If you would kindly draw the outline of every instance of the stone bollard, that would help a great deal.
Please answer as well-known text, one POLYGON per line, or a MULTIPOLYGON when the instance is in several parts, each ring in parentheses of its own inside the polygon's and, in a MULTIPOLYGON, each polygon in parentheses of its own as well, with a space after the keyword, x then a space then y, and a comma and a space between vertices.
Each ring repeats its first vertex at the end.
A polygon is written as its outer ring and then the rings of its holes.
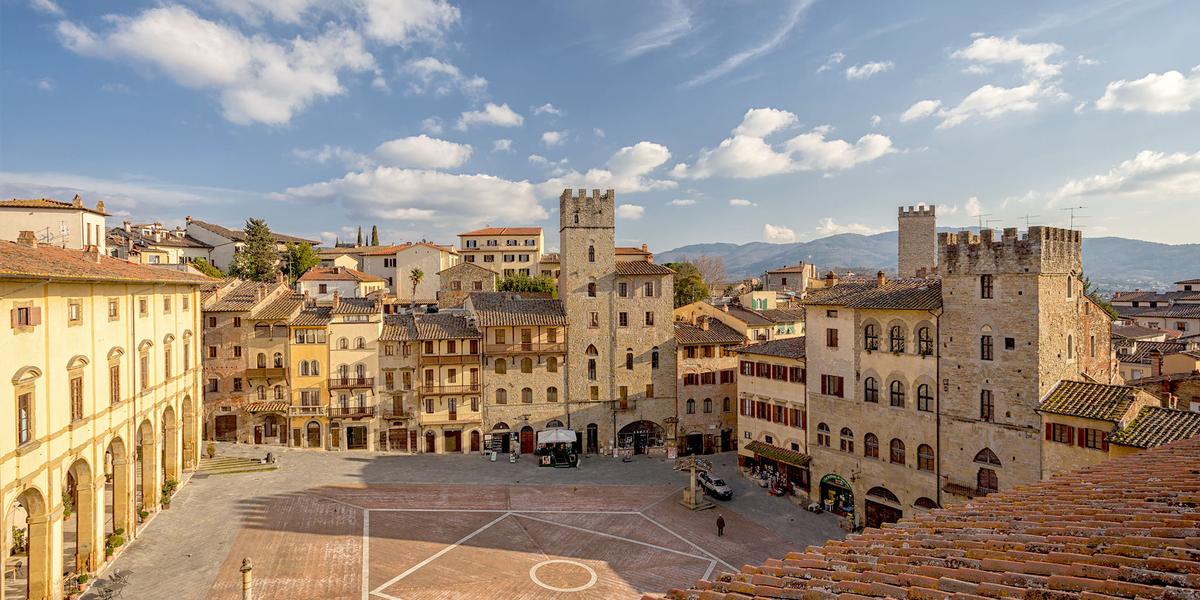
POLYGON ((252 600, 252 566, 249 558, 244 558, 240 571, 242 574, 242 600, 252 600))

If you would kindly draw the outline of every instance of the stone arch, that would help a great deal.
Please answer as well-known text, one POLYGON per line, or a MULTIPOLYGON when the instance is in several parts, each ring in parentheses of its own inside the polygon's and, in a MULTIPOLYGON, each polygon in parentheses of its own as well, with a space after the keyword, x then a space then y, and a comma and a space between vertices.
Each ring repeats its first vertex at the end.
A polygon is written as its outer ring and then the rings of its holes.
POLYGON ((107 358, 109 361, 113 361, 121 359, 125 353, 123 349, 117 346, 113 346, 107 354, 107 358))
POLYGON ((882 327, 875 318, 867 318, 863 320, 862 333, 863 348, 867 350, 879 350, 879 343, 882 327))
POLYGON ((937 502, 927 497, 920 497, 915 501, 913 505, 914 507, 929 510, 935 509, 939 508, 937 502))
POLYGON ((35 366, 26 366, 17 370, 12 379, 12 383, 15 385, 30 382, 42 376, 43 372, 35 366))
POLYGON ((997 455, 989 448, 985 447, 976 454, 974 458, 974 462, 999 467, 1003 465, 997 455))
MULTIPOLYGON (((83 458, 78 458, 71 465, 64 476, 64 488, 63 499, 70 498, 73 505, 71 517, 76 520, 73 564, 63 565, 76 573, 90 572, 98 563, 97 550, 99 546, 96 527, 97 519, 97 507, 96 480, 91 465, 83 458)), ((64 550, 68 546, 66 530, 64 526, 64 550)))
POLYGON ((891 352, 907 352, 907 340, 909 336, 908 326, 902 319, 892 319, 887 325, 886 334, 888 342, 887 349, 891 352))
POLYGON ((868 496, 897 504, 901 503, 900 502, 897 496, 887 488, 880 486, 869 488, 867 495, 868 496))
POLYGON ((138 351, 141 353, 148 352, 154 345, 153 341, 149 339, 144 339, 138 346, 138 351))
POLYGON ((180 462, 180 454, 178 444, 178 420, 174 408, 169 405, 164 409, 161 421, 161 426, 163 434, 162 460, 164 481, 172 480, 178 481, 181 475, 180 462))
POLYGON ((135 469, 135 486, 138 490, 137 499, 137 507, 139 511, 153 512, 158 503, 158 494, 159 482, 158 471, 159 453, 157 449, 156 431, 150 420, 146 418, 138 428, 138 449, 136 459, 139 464, 135 469))
POLYGON ((89 359, 83 355, 76 355, 69 360, 66 366, 67 370, 83 368, 90 364, 89 359))
POLYGON ((163 338, 163 345, 169 344, 174 342, 176 338, 175 338, 174 334, 168 333, 163 338))
MULTIPOLYGON (((58 546, 51 543, 51 517, 45 494, 35 486, 29 486, 20 493, 11 504, 5 507, 4 525, 10 532, 12 527, 18 527, 17 523, 18 519, 17 506, 25 513, 25 524, 27 551, 27 562, 25 569, 27 594, 27 598, 52 598, 52 589, 61 584, 59 578, 53 575, 53 566, 57 559, 52 554, 58 546)), ((3 555, 7 555, 7 548, 3 555)))
POLYGON ((106 470, 106 495, 112 499, 105 499, 106 513, 111 509, 112 517, 111 524, 106 524, 106 533, 112 533, 119 529, 129 532, 132 521, 130 500, 132 495, 131 479, 131 472, 132 465, 124 440, 119 437, 115 437, 110 440, 105 452, 106 470))
POLYGON ((191 395, 185 395, 181 403, 182 421, 182 469, 189 470, 195 468, 197 460, 196 429, 195 408, 191 395))

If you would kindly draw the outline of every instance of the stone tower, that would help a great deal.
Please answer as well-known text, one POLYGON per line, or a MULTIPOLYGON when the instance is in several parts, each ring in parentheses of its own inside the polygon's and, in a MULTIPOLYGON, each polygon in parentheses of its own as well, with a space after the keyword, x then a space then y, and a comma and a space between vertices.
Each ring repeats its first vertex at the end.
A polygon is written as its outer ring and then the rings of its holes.
POLYGON ((1021 238, 1016 228, 1005 229, 997 241, 993 229, 938 235, 939 269, 942 281, 943 311, 939 318, 940 434, 941 504, 965 500, 963 491, 993 480, 1001 490, 1040 480, 1042 431, 1040 414, 1036 412, 1041 398, 1061 379, 1079 379, 1085 368, 1084 354, 1096 352, 1094 339, 1100 331, 1085 331, 1083 314, 1092 304, 1083 297, 1081 282, 1081 234, 1074 230, 1034 226, 1021 238), (1083 339, 1093 339, 1091 348, 1083 339))
POLYGON ((917 206, 899 207, 898 218, 898 273, 900 277, 931 276, 937 271, 937 249, 935 207, 922 205, 917 206))

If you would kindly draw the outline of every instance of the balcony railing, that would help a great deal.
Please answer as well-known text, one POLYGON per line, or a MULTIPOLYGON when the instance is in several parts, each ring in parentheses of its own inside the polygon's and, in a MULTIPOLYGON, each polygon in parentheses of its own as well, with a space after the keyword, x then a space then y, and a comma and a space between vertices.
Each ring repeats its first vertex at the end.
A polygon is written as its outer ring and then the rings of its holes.
POLYGON ((466 364, 479 364, 481 360, 479 355, 475 354, 437 355, 427 355, 423 354, 418 357, 418 361, 420 365, 466 364))
POLYGON ((467 384, 450 384, 442 385, 432 384, 419 386, 418 390, 421 395, 447 395, 476 394, 480 393, 481 385, 477 383, 469 383, 467 384))
POLYGON ((374 387, 375 377, 338 377, 329 379, 329 389, 363 388, 368 387, 374 387))
POLYGON ((330 406, 328 410, 330 418, 370 418, 374 416, 376 412, 376 406, 362 406, 352 405, 350 406, 330 406))
POLYGON ((273 367, 271 368, 260 368, 246 369, 246 377, 253 379, 287 379, 287 367, 273 367))
POLYGON ((289 410, 289 416, 323 416, 327 414, 327 407, 319 405, 302 405, 300 406, 291 406, 289 410))
POLYGON ((502 344, 485 344, 484 349, 486 354, 520 354, 525 353, 560 354, 565 353, 566 348, 565 343, 545 343, 530 342, 526 343, 502 344))

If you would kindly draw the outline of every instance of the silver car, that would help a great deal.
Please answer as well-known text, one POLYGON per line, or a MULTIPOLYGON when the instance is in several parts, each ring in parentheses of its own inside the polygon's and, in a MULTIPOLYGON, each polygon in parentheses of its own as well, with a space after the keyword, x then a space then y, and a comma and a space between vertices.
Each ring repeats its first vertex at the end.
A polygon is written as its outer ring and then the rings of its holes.
POLYGON ((718 477, 712 477, 706 472, 701 471, 697 473, 697 478, 705 493, 719 500, 728 500, 732 498, 733 492, 731 487, 718 477))

